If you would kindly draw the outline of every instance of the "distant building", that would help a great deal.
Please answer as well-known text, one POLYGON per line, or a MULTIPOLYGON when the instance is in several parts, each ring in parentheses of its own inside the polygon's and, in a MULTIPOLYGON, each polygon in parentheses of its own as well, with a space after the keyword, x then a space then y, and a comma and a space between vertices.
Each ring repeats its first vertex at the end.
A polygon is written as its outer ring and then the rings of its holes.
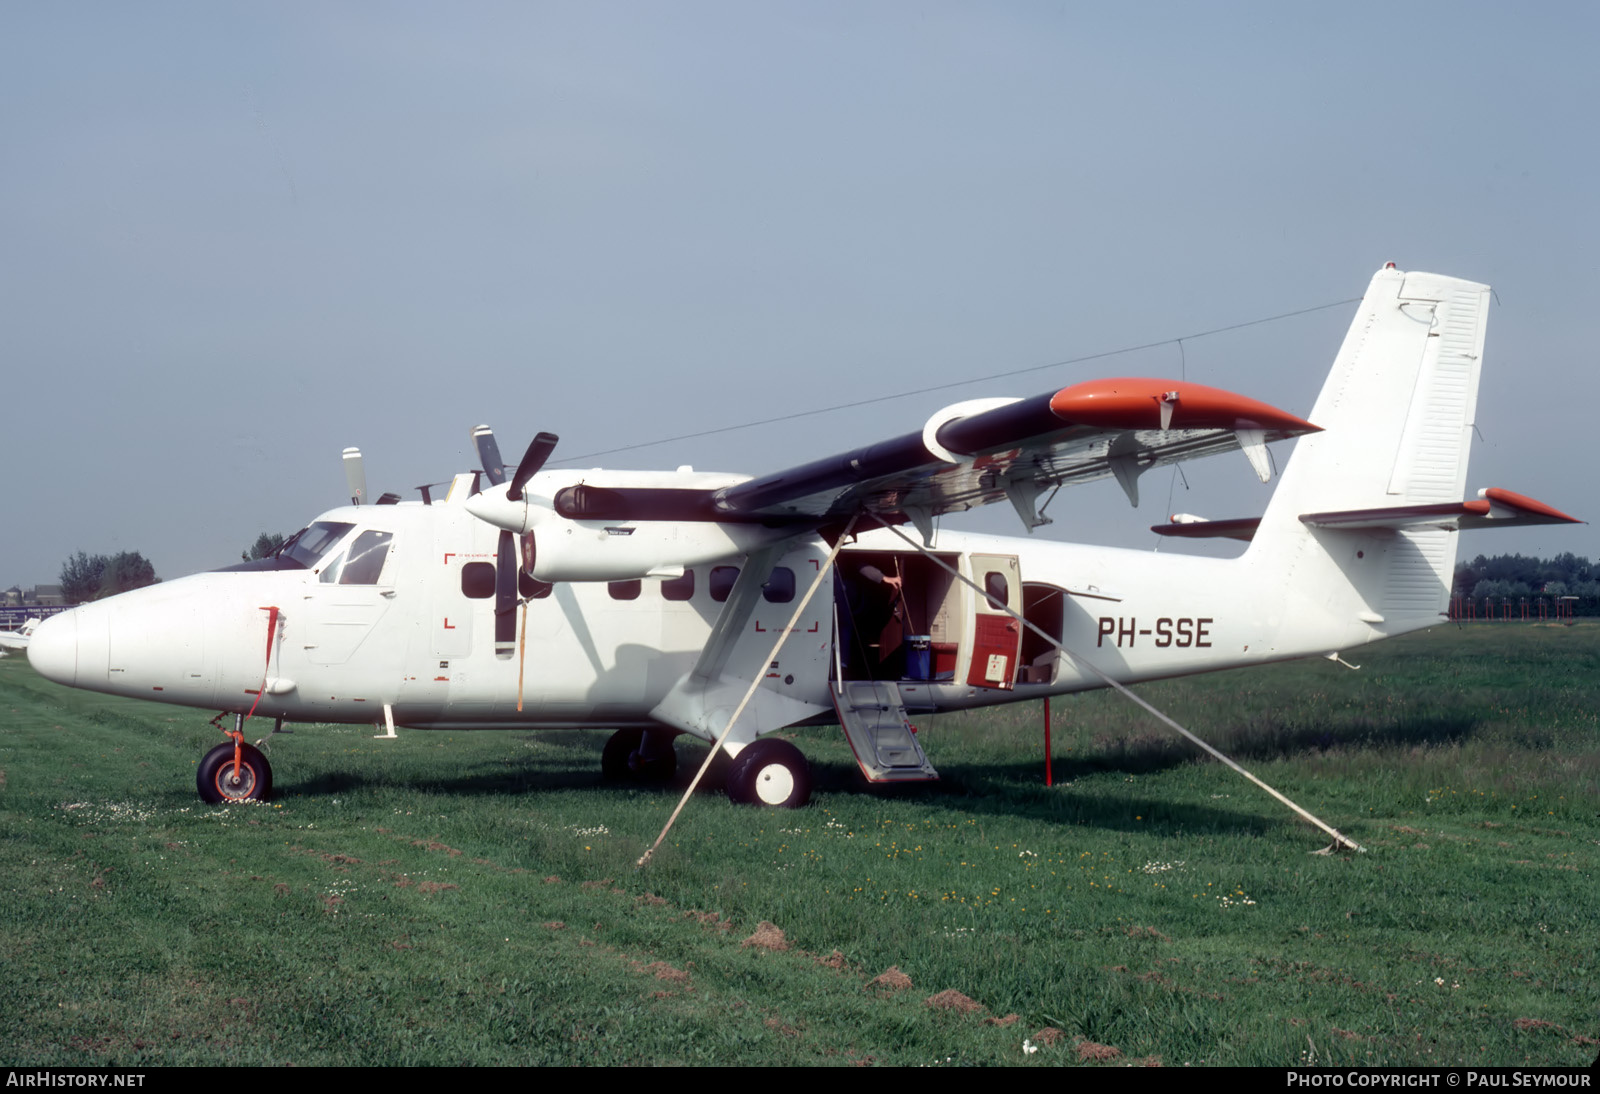
POLYGON ((35 587, 27 597, 29 603, 44 605, 61 605, 65 603, 63 592, 59 584, 42 584, 35 587))

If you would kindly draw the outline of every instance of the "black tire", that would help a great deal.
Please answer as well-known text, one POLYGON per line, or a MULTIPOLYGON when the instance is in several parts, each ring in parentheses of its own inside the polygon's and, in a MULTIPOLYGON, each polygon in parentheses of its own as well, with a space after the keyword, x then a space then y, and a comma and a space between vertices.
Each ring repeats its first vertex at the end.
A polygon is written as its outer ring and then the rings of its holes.
POLYGON ((270 765, 262 753, 250 745, 240 745, 240 767, 236 777, 234 770, 234 744, 230 742, 216 746, 204 756, 197 771, 197 789, 202 800, 210 804, 237 801, 264 800, 271 794, 272 778, 270 765))
POLYGON ((801 752, 787 741, 768 738, 748 744, 733 760, 727 773, 726 788, 729 798, 736 803, 757 805, 772 808, 799 808, 807 804, 810 798, 812 783, 809 765, 801 752))
POLYGON ((617 730, 608 740, 602 752, 601 763, 602 777, 608 781, 653 784, 670 782, 676 773, 677 757, 669 739, 663 749, 657 746, 655 755, 647 760, 640 756, 646 731, 636 728, 617 730))

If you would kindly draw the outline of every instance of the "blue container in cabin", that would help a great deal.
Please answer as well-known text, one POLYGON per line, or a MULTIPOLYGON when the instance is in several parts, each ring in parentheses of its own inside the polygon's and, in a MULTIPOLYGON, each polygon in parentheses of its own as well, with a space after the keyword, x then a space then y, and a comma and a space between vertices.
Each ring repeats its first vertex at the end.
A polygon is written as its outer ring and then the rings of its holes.
POLYGON ((906 670, 906 678, 916 680, 929 680, 932 676, 931 649, 931 635, 913 635, 906 638, 907 653, 906 670))

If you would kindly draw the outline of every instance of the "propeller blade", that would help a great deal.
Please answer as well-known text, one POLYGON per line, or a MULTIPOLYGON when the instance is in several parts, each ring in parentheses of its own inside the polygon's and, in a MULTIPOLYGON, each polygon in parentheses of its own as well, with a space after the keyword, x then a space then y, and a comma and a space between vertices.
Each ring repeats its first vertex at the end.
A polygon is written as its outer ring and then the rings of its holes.
POLYGON ((364 503, 366 496, 366 481, 361 453, 357 447, 349 447, 343 450, 344 467, 352 503, 358 506, 364 503))
POLYGON ((556 434, 541 431, 529 445, 511 480, 507 494, 508 498, 513 501, 522 501, 524 485, 542 468, 559 440, 556 434))
POLYGON ((484 472, 488 477, 491 485, 500 485, 506 481, 505 468, 496 439, 490 426, 486 425, 479 425, 470 432, 476 447, 484 472))
POLYGON ((512 532, 503 530, 499 533, 497 556, 495 606, 495 645, 497 653, 509 653, 515 638, 515 610, 517 603, 518 579, 517 550, 512 532))

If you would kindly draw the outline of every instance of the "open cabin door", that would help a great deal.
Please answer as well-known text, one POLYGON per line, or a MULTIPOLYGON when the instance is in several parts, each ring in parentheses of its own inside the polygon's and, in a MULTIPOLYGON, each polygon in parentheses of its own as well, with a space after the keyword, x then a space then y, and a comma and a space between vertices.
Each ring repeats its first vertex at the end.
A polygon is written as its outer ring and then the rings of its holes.
POLYGON ((966 557, 969 570, 967 576, 986 593, 982 596, 973 593, 973 640, 967 680, 969 686, 1012 691, 1016 677, 1021 638, 1021 624, 1003 609, 1007 608, 1020 614, 1022 610, 1022 587, 1019 562, 1017 556, 973 554, 966 557))
MULTIPOLYGON (((934 561, 913 552, 850 550, 841 555, 835 574, 833 666, 831 688, 838 719, 863 774, 871 782, 927 781, 939 777, 925 756, 908 719, 904 687, 920 691, 925 710, 929 688, 956 683, 962 622, 960 585, 934 561)), ((938 556, 949 565, 958 566, 958 556, 953 553, 938 556)))

